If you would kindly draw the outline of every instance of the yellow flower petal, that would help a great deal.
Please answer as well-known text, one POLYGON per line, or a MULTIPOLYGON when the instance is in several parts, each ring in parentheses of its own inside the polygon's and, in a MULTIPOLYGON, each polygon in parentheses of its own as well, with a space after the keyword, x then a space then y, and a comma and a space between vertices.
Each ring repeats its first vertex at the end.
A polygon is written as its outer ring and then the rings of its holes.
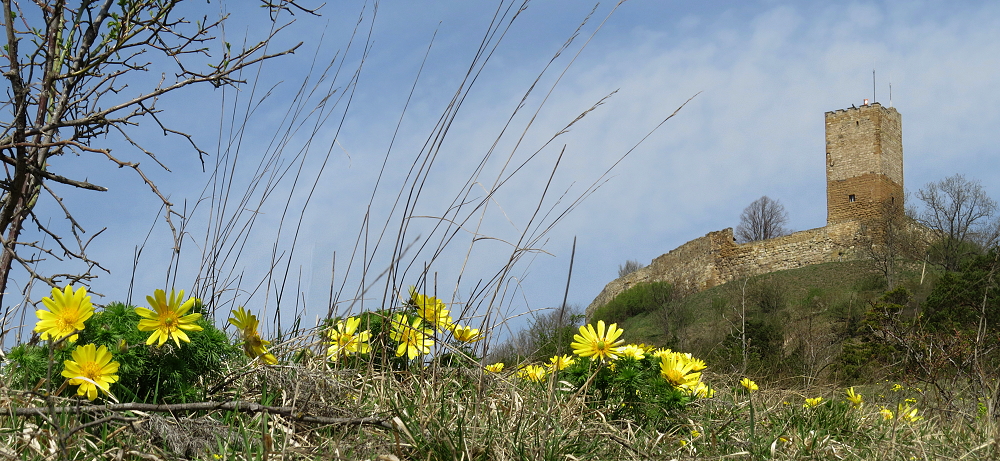
POLYGON ((69 379, 69 385, 78 385, 77 395, 85 396, 90 400, 94 400, 98 394, 96 390, 100 389, 107 394, 110 384, 118 381, 117 373, 119 366, 118 362, 112 361, 112 355, 103 344, 97 349, 92 343, 82 346, 78 346, 71 354, 73 360, 64 361, 64 369, 61 375, 69 379))
POLYGON ((574 353, 581 357, 593 357, 602 360, 616 360, 621 353, 623 340, 615 340, 622 334, 623 330, 617 328, 617 324, 612 324, 605 334, 606 326, 603 320, 599 320, 595 330, 594 325, 590 324, 579 327, 580 334, 574 335, 574 341, 571 345, 574 353))
POLYGON ((84 329, 84 322, 92 316, 95 311, 89 297, 86 293, 86 288, 82 287, 74 291, 72 286, 66 286, 64 290, 53 288, 51 297, 42 298, 43 305, 49 310, 37 310, 36 315, 39 319, 33 331, 39 332, 42 339, 49 339, 58 340, 68 336, 71 342, 75 341, 79 336, 73 332, 84 329))
POLYGON ((203 316, 199 313, 185 315, 194 305, 197 300, 192 297, 182 304, 181 301, 185 295, 183 289, 178 293, 172 290, 168 301, 164 290, 156 289, 153 296, 146 297, 152 309, 139 307, 135 309, 135 313, 144 318, 138 322, 138 330, 154 332, 147 339, 146 344, 158 343, 157 347, 163 346, 167 339, 172 338, 179 348, 181 341, 190 342, 189 338, 183 331, 202 331, 204 328, 194 323, 203 316))

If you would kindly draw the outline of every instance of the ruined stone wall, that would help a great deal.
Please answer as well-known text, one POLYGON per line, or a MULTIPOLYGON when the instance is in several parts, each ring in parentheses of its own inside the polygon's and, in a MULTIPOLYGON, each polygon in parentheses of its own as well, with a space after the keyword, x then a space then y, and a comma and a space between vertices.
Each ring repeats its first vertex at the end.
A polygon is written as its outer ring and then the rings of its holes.
POLYGON ((715 271, 716 254, 721 248, 720 241, 733 239, 732 228, 722 231, 712 232, 702 237, 692 240, 669 252, 656 258, 647 266, 610 282, 585 311, 588 319, 593 309, 610 301, 621 292, 638 283, 669 282, 680 292, 689 293, 703 290, 719 283, 715 271))
POLYGON ((826 227, 803 231, 767 240, 738 244, 732 243, 721 249, 716 263, 720 279, 726 281, 782 270, 793 269, 809 265, 855 258, 853 238, 857 228, 850 223, 834 226, 836 232, 831 235, 831 228, 826 227))
POLYGON ((855 237, 858 231, 857 222, 847 222, 821 228, 803 231, 772 239, 741 244, 735 242, 732 228, 714 232, 686 243, 676 249, 653 260, 647 267, 610 282, 587 308, 586 313, 588 319, 596 308, 605 304, 623 291, 638 283, 666 281, 670 283, 681 293, 685 294, 701 291, 735 279, 826 262, 856 259, 859 255, 855 248, 855 237))

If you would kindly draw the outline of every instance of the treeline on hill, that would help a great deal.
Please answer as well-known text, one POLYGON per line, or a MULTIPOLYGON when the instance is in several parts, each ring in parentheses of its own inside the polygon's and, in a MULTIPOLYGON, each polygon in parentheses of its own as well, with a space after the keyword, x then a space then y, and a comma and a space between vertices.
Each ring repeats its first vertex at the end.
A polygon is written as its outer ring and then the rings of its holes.
MULTIPOLYGON (((716 373, 736 373, 807 385, 822 383, 855 384, 891 379, 933 389, 943 402, 953 402, 958 395, 996 395, 993 372, 1000 364, 1000 293, 998 250, 967 254, 958 270, 934 269, 928 265, 910 264, 901 270, 892 289, 870 261, 829 263, 742 279, 686 297, 677 296, 669 283, 636 284, 593 313, 591 320, 618 324, 626 330, 625 341, 686 350, 706 359, 716 373)), ((554 310, 542 315, 491 354, 497 360, 540 360, 565 351, 584 319, 578 310, 554 310)))

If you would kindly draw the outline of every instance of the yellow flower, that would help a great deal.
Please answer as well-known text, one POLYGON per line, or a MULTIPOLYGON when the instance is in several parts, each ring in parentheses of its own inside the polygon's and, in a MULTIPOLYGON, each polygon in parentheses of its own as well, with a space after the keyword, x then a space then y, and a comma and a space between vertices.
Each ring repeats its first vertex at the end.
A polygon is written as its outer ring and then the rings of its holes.
POLYGON ((756 391, 759 390, 759 386, 753 381, 747 378, 743 378, 742 380, 741 378, 740 384, 750 392, 756 391))
POLYGON ((701 371, 708 367, 703 360, 693 357, 691 353, 683 353, 691 365, 693 371, 701 371))
POLYGON ((913 407, 911 408, 909 404, 900 403, 897 407, 897 411, 898 419, 910 423, 916 422, 924 418, 917 414, 917 408, 913 407))
POLYGON ((485 370, 488 372, 495 373, 501 373, 504 367, 504 363, 502 362, 498 362, 493 364, 485 366, 485 370))
POLYGON ((244 350, 250 358, 260 358, 262 362, 270 365, 274 365, 278 363, 277 358, 267 350, 266 345, 270 345, 270 342, 262 339, 259 335, 246 338, 244 342, 244 350))
POLYGON ((896 383, 892 386, 891 390, 894 392, 898 392, 898 391, 902 390, 902 386, 900 384, 896 383))
POLYGON ((636 347, 640 349, 645 353, 649 353, 653 352, 656 348, 656 347, 651 345, 647 345, 644 343, 638 343, 640 344, 635 344, 636 347))
POLYGON ((563 355, 561 356, 557 355, 550 358, 548 367, 555 370, 560 371, 573 364, 576 361, 571 356, 567 355, 563 355))
POLYGON ((666 356, 670 355, 672 353, 671 349, 667 348, 661 348, 653 351, 652 354, 655 357, 661 360, 666 356))
POLYGON ((822 402, 823 398, 824 397, 816 397, 814 398, 809 398, 805 399, 805 404, 802 406, 805 408, 812 408, 817 406, 822 402))
POLYGON ((81 287, 74 292, 71 286, 66 286, 63 292, 57 288, 52 288, 52 297, 44 297, 42 301, 44 306, 50 310, 37 310, 36 315, 39 319, 33 331, 40 332, 42 340, 49 339, 58 340, 70 335, 69 342, 75 342, 79 336, 73 332, 84 329, 84 322, 93 315, 94 309, 85 287, 81 287))
POLYGON ((883 420, 892 420, 894 416, 892 411, 886 408, 883 408, 879 411, 883 418, 883 420))
POLYGON ((238 309, 230 311, 232 316, 228 320, 228 322, 238 328, 242 336, 245 336, 249 334, 256 334, 259 323, 255 315, 252 314, 245 310, 243 306, 239 306, 238 309))
POLYGON ((845 392, 847 396, 846 399, 855 407, 861 407, 863 404, 863 398, 861 394, 856 393, 853 387, 849 388, 845 392))
POLYGON ((77 346, 71 354, 73 360, 67 360, 63 363, 65 368, 61 373, 64 377, 69 378, 69 385, 79 385, 76 395, 85 396, 92 401, 97 397, 97 388, 108 394, 110 384, 118 381, 117 373, 119 368, 119 363, 111 360, 112 355, 103 344, 99 349, 93 343, 81 346, 77 346))
POLYGON ((411 302, 416 306, 417 312, 421 318, 439 331, 443 331, 449 329, 453 321, 443 301, 435 297, 430 297, 416 292, 416 288, 411 286, 410 289, 411 302))
POLYGON ((262 362, 269 364, 277 364, 277 359, 273 354, 269 353, 266 347, 270 342, 262 339, 259 334, 258 330, 259 322, 256 316, 247 311, 241 306, 236 310, 231 311, 233 316, 227 320, 239 329, 243 343, 243 349, 246 355, 252 359, 260 358, 262 362))
POLYGON ((703 382, 699 381, 693 388, 690 393, 695 396, 701 398, 710 398, 714 397, 715 393, 715 389, 711 389, 703 382))
POLYGON ((641 346, 633 344, 629 344, 621 348, 621 352, 622 356, 630 358, 637 360, 642 360, 645 356, 645 350, 641 346))
POLYGON ((540 382, 546 379, 546 370, 542 367, 538 365, 528 365, 521 369, 517 372, 517 376, 521 378, 529 381, 540 382))
POLYGON ((661 370, 661 375, 676 388, 682 388, 691 391, 697 389, 700 379, 701 373, 693 370, 695 365, 684 353, 674 352, 663 357, 660 364, 661 370))
POLYGON ((471 326, 464 326, 454 325, 453 334, 456 340, 468 343, 479 341, 485 338, 481 334, 479 329, 472 328, 471 326))
POLYGON ((411 360, 422 354, 428 354, 434 343, 433 339, 427 338, 434 332, 421 326, 422 322, 420 318, 414 318, 411 324, 403 314, 396 314, 392 322, 392 330, 390 333, 390 338, 399 343, 396 353, 397 358, 405 354, 411 360))
POLYGON ((371 334, 369 329, 358 333, 357 330, 362 320, 358 317, 351 317, 344 320, 338 321, 335 327, 326 332, 329 340, 328 344, 327 355, 332 361, 337 361, 340 356, 354 354, 364 354, 370 352, 370 346, 369 342, 371 334))
POLYGON ((618 340, 624 330, 617 328, 617 324, 611 324, 606 330, 605 321, 599 320, 596 331, 594 326, 590 324, 580 327, 580 334, 574 335, 574 341, 571 345, 574 353, 582 357, 590 357, 613 360, 617 359, 621 352, 623 340, 618 340))
POLYGON ((194 298, 190 298, 182 304, 181 301, 185 295, 182 289, 178 295, 172 290, 168 301, 164 290, 158 289, 154 291, 154 296, 147 296, 147 301, 154 310, 140 307, 134 311, 143 318, 138 324, 138 330, 143 331, 153 331, 145 343, 149 345, 158 342, 157 347, 162 346, 170 337, 174 340, 176 345, 180 347, 180 341, 191 342, 184 330, 193 331, 200 331, 204 328, 194 323, 203 316, 199 313, 185 315, 193 306, 197 300, 194 298))

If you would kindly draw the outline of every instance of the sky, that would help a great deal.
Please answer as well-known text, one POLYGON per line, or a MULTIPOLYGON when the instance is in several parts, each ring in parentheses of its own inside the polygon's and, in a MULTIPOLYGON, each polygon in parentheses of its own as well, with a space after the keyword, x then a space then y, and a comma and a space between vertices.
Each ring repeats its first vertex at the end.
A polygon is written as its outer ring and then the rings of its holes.
MULTIPOLYGON (((989 2, 626 1, 620 4, 536 0, 509 22, 521 4, 455 1, 415 2, 327 2, 316 15, 282 15, 269 51, 302 46, 247 72, 239 88, 196 87, 164 96, 158 103, 162 123, 189 134, 207 154, 205 171, 188 141, 142 124, 128 132, 171 170, 167 172, 114 134, 103 140, 118 155, 137 162, 187 220, 179 264, 171 265, 173 241, 156 197, 136 174, 91 156, 57 158, 50 168, 109 188, 108 192, 57 190, 89 236, 106 227, 86 249, 107 270, 90 284, 97 303, 130 300, 138 306, 156 288, 194 289, 204 248, 234 249, 218 266, 227 282, 214 285, 216 304, 224 312, 238 304, 263 314, 265 332, 300 317, 307 326, 328 314, 333 297, 337 316, 392 304, 410 284, 439 295, 471 325, 512 317, 509 325, 522 325, 527 313, 567 303, 585 308, 629 259, 645 263, 690 240, 737 224, 741 209, 764 194, 783 203, 794 231, 825 225, 824 112, 860 105, 867 98, 895 108, 902 114, 905 188, 910 192, 955 173, 980 181, 990 197, 1000 198, 1000 171, 995 167, 1000 139, 1000 4, 989 2), (223 244, 211 244, 211 201, 214 165, 233 161, 228 205, 222 215, 242 223, 223 244), (260 160, 275 158, 263 177, 277 179, 267 194, 259 184, 243 205, 237 199, 251 187, 260 160), (394 278, 381 275, 394 262, 394 248, 404 249, 394 278), (488 52, 476 56, 486 36, 488 52), (317 91, 297 98, 300 87, 317 91)), ((236 1, 185 4, 181 13, 191 17, 230 15, 213 49, 225 41, 237 47, 263 39, 272 26, 265 11, 236 1)), ((171 63, 155 61, 152 72, 129 83, 136 90, 172 74, 171 63)), ((49 258, 38 266, 52 274, 79 267, 49 258)), ((39 214, 63 220, 52 199, 39 203, 39 214)), ((8 291, 22 292, 26 278, 21 271, 8 291)), ((37 301, 49 291, 36 283, 30 299, 37 301)), ((17 311, 18 297, 7 296, 5 309, 17 311)))

